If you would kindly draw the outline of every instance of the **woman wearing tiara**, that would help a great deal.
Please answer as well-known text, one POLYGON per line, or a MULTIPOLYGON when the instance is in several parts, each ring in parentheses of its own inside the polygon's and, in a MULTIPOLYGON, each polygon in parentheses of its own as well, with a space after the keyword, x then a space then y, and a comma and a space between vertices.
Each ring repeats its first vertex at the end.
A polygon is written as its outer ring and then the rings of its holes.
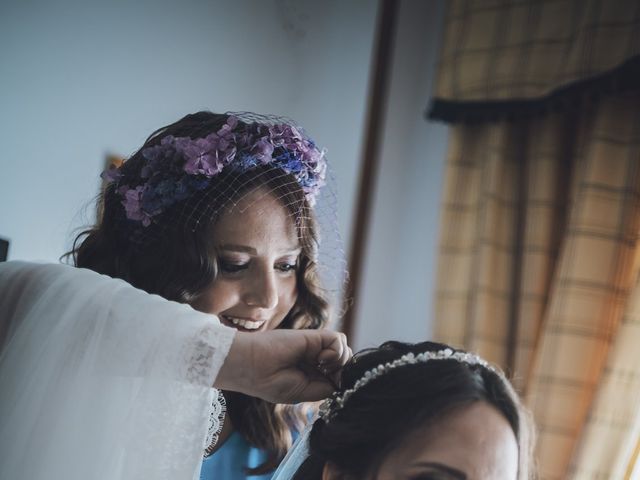
MULTIPOLYGON (((26 396, 41 402, 30 409, 45 417, 47 410, 77 432, 92 432, 96 437, 66 439, 74 448, 58 448, 55 434, 67 428, 58 421, 33 419, 32 429, 24 433, 22 446, 38 446, 44 460, 35 464, 70 467, 68 478, 79 478, 87 461, 76 452, 83 444, 98 454, 92 460, 95 470, 84 478, 193 478, 200 468, 189 471, 195 448, 206 457, 201 478, 234 479, 273 471, 290 446, 296 431, 306 420, 305 410, 271 402, 319 399, 327 386, 306 363, 324 360, 323 372, 330 375, 351 355, 343 336, 332 332, 291 334, 289 344, 279 333, 263 334, 274 329, 313 330, 326 326, 330 316, 329 293, 320 286, 319 269, 318 195, 327 175, 325 155, 301 129, 287 120, 250 114, 217 114, 199 111, 153 133, 142 147, 120 166, 104 173, 108 184, 100 204, 99 224, 79 236, 71 253, 75 266, 125 281, 115 284, 82 270, 84 277, 71 289, 72 268, 52 265, 46 273, 31 265, 6 266, 0 273, 0 281, 11 286, 21 276, 48 287, 47 278, 65 277, 65 284, 32 302, 58 320, 55 340, 38 330, 37 319, 0 330, 5 345, 0 356, 0 381, 16 394, 1 396, 2 413, 19 419, 26 396), (291 374, 293 361, 299 367, 293 391, 269 392, 268 382, 278 383, 282 369, 291 374), (209 388, 221 365, 229 363, 241 377, 224 376, 215 385, 230 388, 223 394, 209 388), (228 359, 237 359, 235 345, 250 343, 245 372, 228 359), (32 380, 14 372, 26 355, 33 361, 32 380), (37 386, 37 366, 43 362, 50 367, 45 385, 37 386), (82 407, 92 403, 96 428, 90 426, 82 407), (310 349, 305 357, 298 346, 306 341, 310 349), (20 347, 37 344, 38 354, 20 347), (165 321, 151 321, 166 309, 165 321), (272 370, 272 356, 283 368, 272 370), (49 310, 55 303, 63 312, 49 310), (280 351, 270 353, 265 343, 280 351), (257 378, 259 371, 270 377, 257 378), (112 472, 128 472, 117 477, 112 472)), ((3 422, 0 439, 5 443, 9 429, 18 422, 3 422)), ((12 448, 12 465, 20 465, 19 449, 12 448)), ((19 303, 11 311, 20 313, 24 307, 19 303)))
POLYGON ((531 452, 533 431, 531 420, 503 373, 475 355, 453 349, 445 345, 428 342, 417 344, 387 342, 378 348, 363 351, 355 355, 342 371, 341 387, 321 406, 319 417, 294 446, 274 476, 274 480, 348 480, 352 479, 473 480, 510 480, 534 478, 531 452))

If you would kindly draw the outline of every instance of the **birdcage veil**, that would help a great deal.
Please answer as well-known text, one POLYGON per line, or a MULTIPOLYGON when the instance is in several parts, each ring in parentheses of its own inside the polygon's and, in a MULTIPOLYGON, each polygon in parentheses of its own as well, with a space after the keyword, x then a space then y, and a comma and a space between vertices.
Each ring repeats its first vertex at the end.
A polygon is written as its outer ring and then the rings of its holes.
POLYGON ((286 117, 245 112, 229 112, 222 114, 200 112, 153 133, 143 147, 117 168, 110 169, 102 175, 108 182, 107 192, 118 205, 113 221, 119 240, 134 248, 143 249, 154 243, 164 241, 169 233, 178 231, 185 238, 203 229, 210 229, 221 215, 230 210, 270 208, 271 203, 263 201, 268 197, 277 199, 292 219, 300 240, 305 242, 319 280, 319 288, 330 307, 331 318, 336 318, 340 312, 340 297, 346 277, 346 264, 344 250, 338 229, 336 181, 327 158, 327 152, 318 146, 296 122, 286 117))

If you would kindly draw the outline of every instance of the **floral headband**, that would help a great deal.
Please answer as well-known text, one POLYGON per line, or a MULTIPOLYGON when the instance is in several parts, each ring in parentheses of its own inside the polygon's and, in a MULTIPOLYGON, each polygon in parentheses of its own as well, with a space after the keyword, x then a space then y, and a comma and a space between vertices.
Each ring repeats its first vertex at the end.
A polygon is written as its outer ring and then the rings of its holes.
POLYGON ((152 219, 173 205, 187 199, 192 195, 207 188, 211 179, 226 171, 242 173, 262 165, 270 165, 294 176, 310 204, 314 204, 317 193, 324 184, 326 172, 325 151, 317 148, 314 142, 293 125, 282 123, 270 125, 256 122, 242 124, 235 115, 230 115, 225 123, 218 131, 201 138, 165 136, 158 145, 145 148, 141 151, 144 164, 134 181, 128 181, 126 173, 127 161, 117 168, 110 168, 101 175, 109 183, 116 183, 116 192, 120 197, 128 220, 140 222, 145 228, 152 223, 152 219))
POLYGON ((429 351, 417 354, 411 353, 406 354, 396 360, 379 365, 370 370, 366 371, 360 379, 356 381, 353 387, 342 392, 335 392, 331 397, 324 401, 319 410, 319 417, 328 423, 344 406, 348 399, 358 390, 377 378, 395 369, 403 366, 440 360, 453 360, 470 365, 479 365, 492 371, 496 370, 484 360, 475 354, 464 352, 455 352, 449 348, 434 352, 429 351))

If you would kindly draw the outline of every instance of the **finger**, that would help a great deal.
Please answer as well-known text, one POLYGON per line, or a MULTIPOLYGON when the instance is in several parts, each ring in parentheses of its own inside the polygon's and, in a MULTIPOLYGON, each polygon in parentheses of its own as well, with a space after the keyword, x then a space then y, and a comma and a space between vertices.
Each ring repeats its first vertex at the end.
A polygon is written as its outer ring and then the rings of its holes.
POLYGON ((347 346, 344 354, 342 358, 341 356, 341 366, 343 366, 348 362, 350 361, 353 356, 353 353, 351 348, 347 346))
POLYGON ((332 384, 334 391, 340 389, 340 387, 342 380, 342 371, 343 370, 339 369, 329 375, 328 379, 329 378, 332 384))
POLYGON ((342 366, 346 364, 351 358, 353 355, 353 353, 351 349, 348 344, 347 336, 343 333, 341 334, 341 338, 343 345, 343 353, 340 358, 340 363, 342 366))
POLYGON ((331 395, 335 388, 325 377, 318 377, 320 378, 310 380, 303 390, 296 395, 297 401, 316 401, 324 399, 331 395))
POLYGON ((333 332, 323 332, 324 334, 322 339, 323 343, 321 352, 317 355, 317 362, 321 364, 329 364, 338 361, 343 355, 345 351, 345 345, 340 334, 333 332))
POLYGON ((327 366, 318 366, 318 371, 323 375, 325 379, 330 382, 334 390, 336 390, 339 388, 340 372, 340 368, 334 368, 327 366))
POLYGON ((344 350, 344 354, 340 358, 336 358, 335 360, 319 364, 319 368, 324 372, 328 374, 331 374, 339 371, 343 368, 350 358, 350 350, 348 347, 344 350))
POLYGON ((351 348, 347 347, 346 346, 343 356, 336 362, 331 363, 317 366, 321 372, 332 384, 335 390, 339 390, 342 379, 342 370, 345 364, 351 359, 352 355, 351 348))
POLYGON ((329 367, 331 371, 335 371, 341 369, 351 358, 353 354, 351 349, 347 343, 347 337, 343 333, 339 333, 338 335, 341 345, 340 349, 336 349, 336 354, 337 356, 329 360, 327 360, 321 364, 329 367), (339 355, 338 356, 338 351, 341 351, 339 355))
POLYGON ((287 398, 277 397, 277 403, 295 403, 307 401, 315 401, 323 399, 329 396, 336 388, 329 376, 325 375, 320 368, 315 368, 308 365, 300 365, 299 370, 302 375, 291 387, 287 389, 287 398))
POLYGON ((338 362, 341 357, 341 353, 336 350, 324 350, 317 356, 317 363, 321 365, 332 365, 338 362))

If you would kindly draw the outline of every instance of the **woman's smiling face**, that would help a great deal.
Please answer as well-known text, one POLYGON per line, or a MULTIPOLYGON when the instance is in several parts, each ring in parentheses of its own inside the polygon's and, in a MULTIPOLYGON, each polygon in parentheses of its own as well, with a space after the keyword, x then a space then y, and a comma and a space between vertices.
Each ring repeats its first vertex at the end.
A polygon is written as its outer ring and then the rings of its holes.
POLYGON ((295 226, 287 209, 272 195, 261 189, 257 189, 243 196, 241 200, 222 214, 213 228, 212 236, 218 260, 218 276, 198 297, 192 304, 195 309, 217 315, 224 324, 242 331, 263 331, 277 328, 295 304, 297 297, 297 268, 301 250, 295 226))

